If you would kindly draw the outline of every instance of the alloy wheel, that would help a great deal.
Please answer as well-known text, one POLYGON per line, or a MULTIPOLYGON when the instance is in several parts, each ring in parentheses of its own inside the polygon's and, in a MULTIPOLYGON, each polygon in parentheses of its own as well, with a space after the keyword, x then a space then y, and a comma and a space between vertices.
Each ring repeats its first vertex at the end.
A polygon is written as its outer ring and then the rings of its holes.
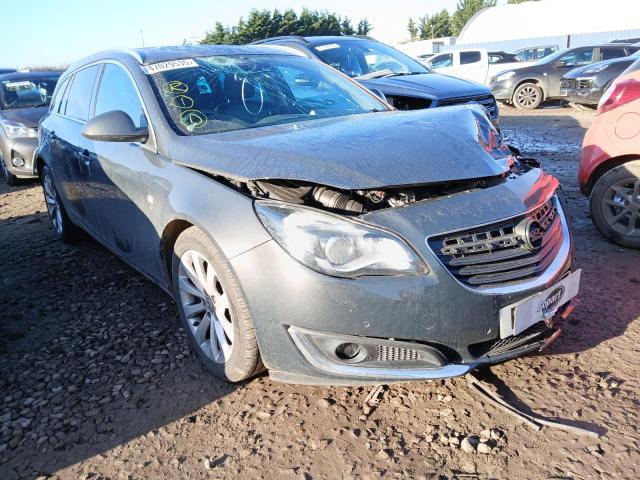
POLYGON ((178 285, 182 307, 190 329, 190 333, 195 339, 198 346, 206 356, 217 363, 226 363, 232 355, 234 336, 234 326, 233 315, 228 296, 211 262, 202 254, 195 250, 187 250, 180 258, 180 263, 178 269, 178 285))
POLYGON ((48 212, 54 228, 58 234, 63 234, 63 224, 62 211, 59 204, 57 193, 53 184, 52 178, 49 174, 45 174, 43 180, 43 188, 48 212))
POLYGON ((609 227, 619 233, 628 237, 640 237, 640 179, 636 178, 628 178, 617 182, 611 185, 605 194, 602 203, 602 210, 603 216, 609 227))
POLYGON ((534 105, 538 102, 538 97, 539 93, 538 93, 537 89, 531 86, 525 86, 518 92, 517 97, 519 104, 525 107, 530 107, 534 105))

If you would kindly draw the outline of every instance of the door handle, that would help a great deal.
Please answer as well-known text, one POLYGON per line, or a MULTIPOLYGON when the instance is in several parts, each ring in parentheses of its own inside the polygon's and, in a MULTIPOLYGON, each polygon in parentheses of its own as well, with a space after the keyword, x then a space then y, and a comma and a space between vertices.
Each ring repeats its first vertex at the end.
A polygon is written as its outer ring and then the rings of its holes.
POLYGON ((91 158, 90 153, 88 150, 89 149, 83 149, 82 151, 81 149, 80 156, 85 166, 90 166, 91 162, 91 158))

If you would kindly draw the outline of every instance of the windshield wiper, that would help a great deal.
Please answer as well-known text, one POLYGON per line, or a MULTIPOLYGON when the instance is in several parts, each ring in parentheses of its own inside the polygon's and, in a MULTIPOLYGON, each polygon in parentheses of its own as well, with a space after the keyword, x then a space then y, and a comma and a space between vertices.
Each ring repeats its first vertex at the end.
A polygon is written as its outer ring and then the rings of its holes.
POLYGON ((355 80, 366 80, 380 78, 384 77, 393 76, 396 74, 390 70, 386 69, 384 70, 375 71, 355 77, 352 78, 355 80))
POLYGON ((417 72, 401 72, 395 73, 388 76, 401 76, 418 75, 427 73, 429 72, 419 72, 415 71, 417 72))

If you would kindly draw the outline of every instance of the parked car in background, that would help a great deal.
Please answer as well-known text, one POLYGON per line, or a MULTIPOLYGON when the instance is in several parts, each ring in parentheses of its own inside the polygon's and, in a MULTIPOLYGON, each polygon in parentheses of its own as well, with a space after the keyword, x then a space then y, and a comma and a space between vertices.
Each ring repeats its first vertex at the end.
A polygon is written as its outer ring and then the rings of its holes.
POLYGON ((32 178, 36 176, 35 165, 33 161, 33 154, 37 145, 37 131, 38 123, 47 110, 54 90, 61 72, 18 72, 0 75, 0 174, 8 185, 15 185, 19 178, 32 178))
POLYGON ((458 50, 436 55, 429 60, 425 65, 440 73, 466 79, 483 84, 487 84, 491 77, 497 72, 509 68, 518 68, 526 65, 514 59, 511 63, 497 62, 492 62, 489 53, 483 49, 474 49, 472 50, 458 50))
POLYGON ((490 87, 497 99, 514 105, 521 109, 534 109, 539 107, 543 101, 561 98, 560 85, 562 76, 570 70, 577 67, 615 58, 626 57, 639 49, 630 45, 614 44, 597 44, 599 45, 584 46, 566 49, 546 57, 536 63, 517 69, 505 70, 497 74, 490 82, 490 87))
POLYGON ((564 100, 580 104, 597 106, 604 92, 618 76, 640 57, 640 50, 629 56, 605 61, 577 68, 570 71, 562 77, 560 95, 564 100))
POLYGON ((580 271, 573 268, 573 247, 558 181, 533 162, 514 157, 479 105, 411 111, 395 111, 371 92, 337 71, 289 49, 253 45, 155 48, 97 54, 73 65, 62 77, 49 112, 42 121, 37 159, 47 205, 56 235, 69 241, 80 227, 173 295, 185 330, 202 363, 214 374, 227 381, 243 381, 266 367, 273 379, 300 383, 343 384, 382 383, 459 376, 477 367, 543 349, 559 335, 557 322, 571 314, 571 300, 579 291, 580 271))
POLYGON ((6 74, 8 73, 12 73, 16 72, 16 69, 12 68, 0 68, 0 75, 6 74))
POLYGON ((603 43, 621 44, 619 43, 628 44, 635 44, 640 42, 640 37, 630 37, 632 38, 616 39, 609 40, 605 42, 603 43))
POLYGON ((559 49, 558 45, 549 45, 545 46, 538 46, 522 48, 515 51, 513 53, 518 61, 525 62, 530 62, 539 60, 554 53, 559 49))
POLYGON ((636 248, 640 248, 640 59, 636 59, 610 86, 601 98, 596 115, 584 138, 579 169, 579 180, 581 191, 590 197, 590 205, 592 220, 603 235, 620 245, 636 248))
POLYGON ((487 87, 474 82, 435 73, 416 60, 389 46, 369 38, 340 36, 300 37, 296 36, 287 36, 264 39, 253 43, 283 46, 292 48, 311 58, 328 64, 375 92, 381 92, 390 104, 399 110, 410 110, 448 106, 467 103, 479 103, 487 109, 494 124, 498 125, 499 110, 491 92, 487 87))
POLYGON ((495 64, 514 63, 520 61, 515 54, 509 53, 502 51, 489 51, 488 54, 490 64, 495 64))

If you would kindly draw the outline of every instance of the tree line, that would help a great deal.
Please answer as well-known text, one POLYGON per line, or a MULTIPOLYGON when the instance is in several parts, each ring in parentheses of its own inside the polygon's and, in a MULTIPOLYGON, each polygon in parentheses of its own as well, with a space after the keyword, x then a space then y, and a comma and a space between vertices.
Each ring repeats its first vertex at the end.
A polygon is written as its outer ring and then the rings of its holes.
MULTIPOLYGON (((491 7, 496 5, 496 0, 458 0, 456 9, 452 15, 445 8, 437 13, 420 17, 416 20, 409 18, 407 27, 411 41, 454 36, 459 36, 462 30, 471 17, 484 8, 491 7)), ((508 3, 513 4, 536 0, 508 0, 508 3)))
POLYGON ((241 17, 236 25, 226 26, 217 21, 213 30, 208 32, 200 44, 245 44, 255 41, 275 36, 290 35, 308 36, 325 35, 368 35, 373 28, 366 18, 362 19, 354 26, 350 18, 326 11, 315 11, 303 9, 299 15, 292 9, 288 9, 281 13, 277 8, 272 11, 253 9, 246 18, 241 17))

